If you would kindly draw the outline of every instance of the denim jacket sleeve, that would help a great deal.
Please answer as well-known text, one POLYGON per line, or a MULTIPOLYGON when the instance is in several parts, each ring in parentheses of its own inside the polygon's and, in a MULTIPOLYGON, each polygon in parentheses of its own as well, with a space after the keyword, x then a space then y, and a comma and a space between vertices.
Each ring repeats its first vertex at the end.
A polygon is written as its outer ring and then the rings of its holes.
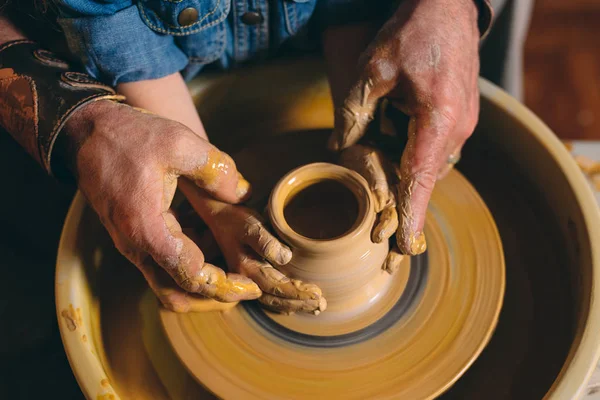
POLYGON ((70 50, 81 62, 86 72, 97 79, 113 86, 119 83, 159 78, 182 70, 188 63, 187 57, 176 44, 173 36, 163 34, 149 28, 142 19, 138 7, 130 0, 58 0, 60 16, 59 22, 64 31, 70 50))

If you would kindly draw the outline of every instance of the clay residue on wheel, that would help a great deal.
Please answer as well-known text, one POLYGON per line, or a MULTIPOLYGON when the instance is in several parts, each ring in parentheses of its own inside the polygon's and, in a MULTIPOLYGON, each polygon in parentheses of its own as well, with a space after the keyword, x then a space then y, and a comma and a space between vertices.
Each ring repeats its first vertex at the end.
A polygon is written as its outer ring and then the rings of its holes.
POLYGON ((82 320, 80 307, 75 310, 71 303, 68 308, 61 311, 61 315, 65 322, 69 331, 74 331, 80 326, 82 326, 82 320))

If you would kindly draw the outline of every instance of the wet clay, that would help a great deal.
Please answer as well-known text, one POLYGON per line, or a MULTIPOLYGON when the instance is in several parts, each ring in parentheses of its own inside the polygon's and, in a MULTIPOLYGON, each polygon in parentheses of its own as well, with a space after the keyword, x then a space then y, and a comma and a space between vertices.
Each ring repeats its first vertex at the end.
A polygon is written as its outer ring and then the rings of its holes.
POLYGON ((290 262, 278 267, 287 276, 316 284, 320 287, 328 305, 328 309, 320 319, 333 312, 353 313, 360 309, 366 309, 389 285, 390 275, 381 272, 389 247, 388 242, 372 243, 371 234, 376 218, 373 196, 365 179, 356 172, 341 166, 328 163, 312 163, 293 170, 281 178, 271 193, 268 209, 271 224, 281 240, 292 248, 292 258, 290 262))
POLYGON ((311 239, 330 239, 341 236, 350 230, 358 218, 358 202, 353 193, 343 184, 334 180, 327 179, 308 186, 292 196, 284 208, 284 217, 292 229, 301 235, 311 239))

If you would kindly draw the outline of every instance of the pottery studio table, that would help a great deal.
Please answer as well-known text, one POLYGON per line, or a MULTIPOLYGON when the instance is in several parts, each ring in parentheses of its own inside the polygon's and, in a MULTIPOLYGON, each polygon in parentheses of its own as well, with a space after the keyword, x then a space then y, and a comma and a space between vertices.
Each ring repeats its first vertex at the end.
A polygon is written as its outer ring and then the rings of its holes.
MULTIPOLYGON (((0 206, 17 210, 35 207, 31 214, 20 219, 21 228, 14 226, 14 220, 0 220, 0 257, 10 265, 18 265, 15 260, 25 260, 30 271, 15 269, 8 271, 3 270, 0 279, 0 399, 25 399, 50 398, 79 399, 83 397, 72 374, 61 343, 53 302, 54 270, 55 251, 62 219, 73 194, 69 189, 55 187, 54 183, 41 175, 34 164, 25 159, 24 177, 30 180, 31 194, 41 186, 51 194, 41 202, 38 197, 31 200, 20 198, 5 199, 0 206), (22 233, 28 229, 33 229, 41 219, 54 228, 30 234, 36 243, 23 246, 22 233), (58 208, 48 207, 49 202, 60 204, 58 208), (52 209, 56 210, 52 216, 46 212, 52 209), (39 279, 31 280, 35 275, 39 279)), ((572 154, 585 156, 600 162, 600 142, 584 142, 574 141, 572 145, 572 154)), ((585 400, 600 399, 600 366, 591 378, 585 400)), ((0 140, 3 146, 14 147, 14 153, 19 154, 20 150, 15 144, 5 140, 0 140)), ((0 160, 0 168, 7 168, 11 165, 9 160, 0 160)), ((592 186, 600 205, 600 189, 592 186)))

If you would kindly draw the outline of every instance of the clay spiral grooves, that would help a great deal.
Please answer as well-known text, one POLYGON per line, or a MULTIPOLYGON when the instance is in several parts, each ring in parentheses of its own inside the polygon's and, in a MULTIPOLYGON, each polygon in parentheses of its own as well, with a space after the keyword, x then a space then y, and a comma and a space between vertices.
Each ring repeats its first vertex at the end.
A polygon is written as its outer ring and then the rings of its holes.
POLYGON ((250 318, 256 322, 261 329, 278 338, 297 345, 315 348, 336 348, 353 345, 370 339, 382 333, 402 319, 418 302, 426 283, 429 268, 428 253, 426 252, 420 255, 412 257, 410 265, 410 274, 405 289, 394 306, 383 316, 373 324, 353 332, 339 335, 325 336, 311 335, 294 331, 281 325, 272 319, 268 315, 257 302, 243 302, 242 306, 250 318))

